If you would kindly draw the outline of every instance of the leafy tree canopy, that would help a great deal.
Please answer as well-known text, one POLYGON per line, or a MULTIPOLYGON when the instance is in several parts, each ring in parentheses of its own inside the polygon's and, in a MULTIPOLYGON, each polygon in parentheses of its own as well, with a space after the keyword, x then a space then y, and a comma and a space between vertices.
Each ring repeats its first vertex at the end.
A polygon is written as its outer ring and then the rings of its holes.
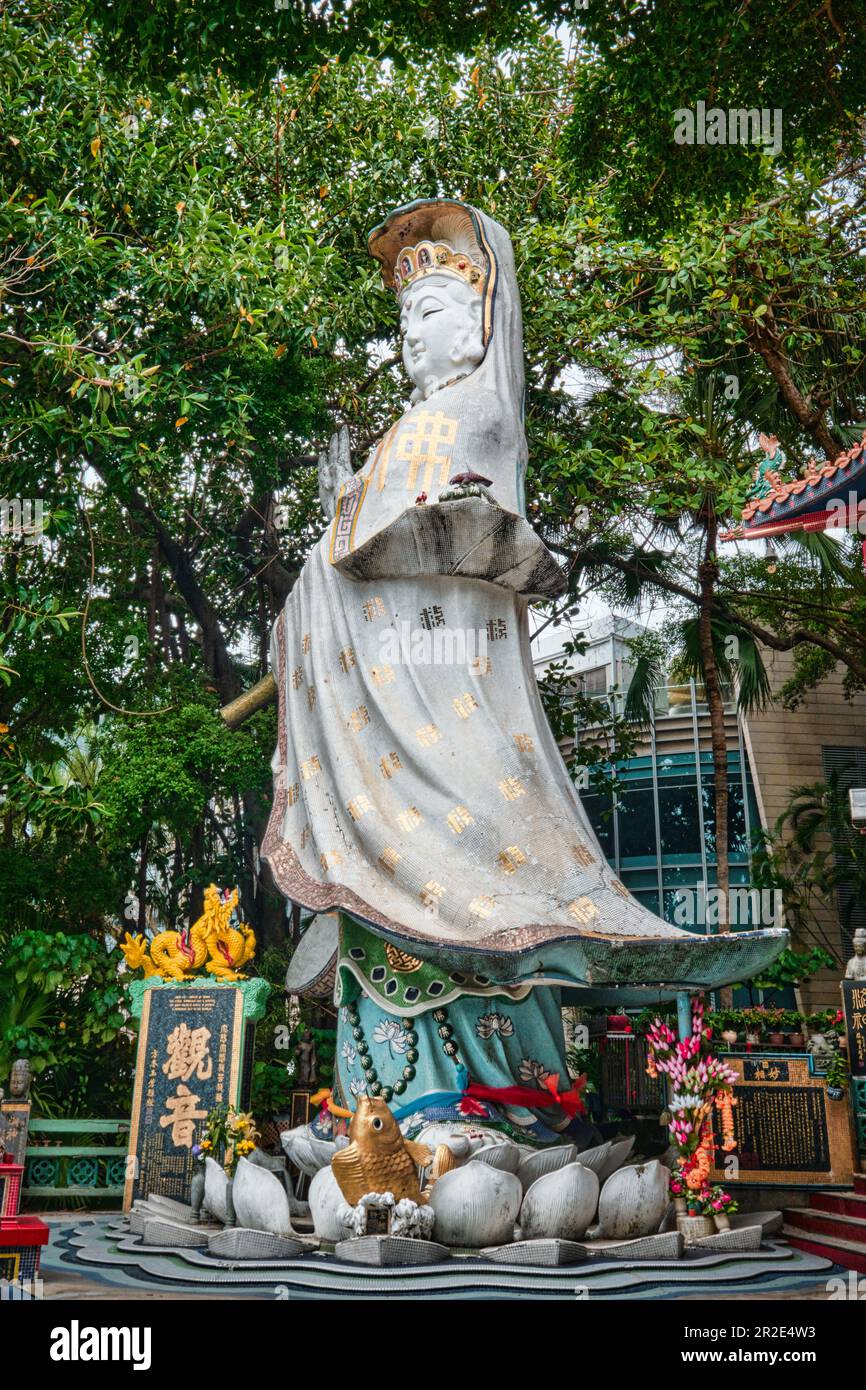
POLYGON ((394 309, 366 253, 366 233, 393 206, 430 193, 472 201, 498 217, 512 233, 525 312, 530 517, 569 569, 568 606, 592 588, 620 606, 658 595, 680 623, 677 641, 703 670, 734 635, 761 690, 760 652, 768 647, 795 652, 789 700, 835 669, 856 689, 866 682, 865 590, 858 538, 789 545, 770 568, 753 549, 716 546, 751 484, 759 429, 779 435, 790 469, 859 437, 866 419, 862 5, 674 4, 405 5, 58 0, 17 0, 0 20, 0 179, 0 496, 42 502, 42 539, 6 527, 0 543, 0 754, 3 801, 0 930, 87 933, 100 948, 133 922, 122 917, 129 892, 138 899, 138 926, 177 926, 196 912, 209 877, 242 884, 244 911, 266 942, 285 939, 285 910, 256 854, 268 809, 273 710, 229 732, 217 710, 268 669, 269 629, 322 526, 314 459, 338 420, 347 421, 357 463, 403 407, 394 309), (676 144, 675 111, 697 104, 782 110, 782 148, 676 144))

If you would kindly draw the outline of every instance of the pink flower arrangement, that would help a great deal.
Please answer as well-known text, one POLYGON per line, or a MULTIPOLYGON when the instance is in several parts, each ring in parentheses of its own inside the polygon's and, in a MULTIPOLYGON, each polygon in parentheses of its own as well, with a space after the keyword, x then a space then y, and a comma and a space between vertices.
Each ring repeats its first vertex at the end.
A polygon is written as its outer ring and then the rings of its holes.
POLYGON ((668 1104, 671 1115, 668 1127, 670 1135, 680 1154, 680 1172, 690 1190, 696 1192, 707 1179, 712 1164, 713 1137, 709 1121, 714 1106, 721 1111, 725 1151, 735 1148, 732 1117, 733 1087, 738 1075, 733 1068, 717 1057, 704 1052, 712 1031, 704 1024, 704 1000, 696 995, 692 1000, 692 1025, 690 1037, 679 1040, 668 1024, 656 1018, 647 1030, 649 1057, 647 1071, 654 1078, 661 1072, 670 1078, 671 1093, 668 1104))

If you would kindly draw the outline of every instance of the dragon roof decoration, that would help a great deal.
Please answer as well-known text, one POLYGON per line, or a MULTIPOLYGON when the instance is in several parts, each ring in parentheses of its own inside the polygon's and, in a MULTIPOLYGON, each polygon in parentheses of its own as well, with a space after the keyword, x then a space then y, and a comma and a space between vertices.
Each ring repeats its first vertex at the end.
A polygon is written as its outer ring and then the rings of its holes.
POLYGON ((822 530, 832 525, 841 525, 837 503, 849 501, 848 494, 853 491, 858 499, 866 494, 866 430, 860 441, 842 453, 833 461, 818 462, 813 456, 808 459, 804 475, 785 482, 778 469, 767 466, 780 457, 780 451, 769 452, 772 444, 779 441, 762 438, 761 443, 768 458, 756 471, 756 481, 742 510, 739 525, 721 534, 719 538, 726 541, 755 538, 791 530, 822 530))

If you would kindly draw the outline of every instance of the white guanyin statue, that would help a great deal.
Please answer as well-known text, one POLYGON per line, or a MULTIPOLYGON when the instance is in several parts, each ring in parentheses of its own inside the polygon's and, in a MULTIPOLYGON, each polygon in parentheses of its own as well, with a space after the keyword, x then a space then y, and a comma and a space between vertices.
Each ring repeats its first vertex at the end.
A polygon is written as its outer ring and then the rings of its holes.
MULTIPOLYGON (((561 991, 578 989, 586 1003, 642 1004, 752 976, 774 959, 788 938, 781 930, 698 936, 664 922, 632 897, 605 860, 544 715, 532 669, 528 604, 563 591, 562 571, 525 519, 524 372, 520 300, 509 236, 490 216, 453 201, 423 200, 395 212, 372 233, 368 244, 396 298, 412 403, 354 472, 346 433, 336 436, 321 466, 322 501, 330 520, 274 626, 271 663, 279 689, 279 742, 274 759, 275 799, 263 851, 285 896, 315 914, 289 970, 289 990, 334 998, 339 1016, 333 1106, 351 1112, 358 1094, 382 1095, 411 1138, 433 1123, 496 1131, 529 1145, 595 1141, 565 1067, 561 991)), ((330 1139, 334 1121, 324 1113, 312 1133, 330 1139)))
POLYGON ((853 945, 854 955, 846 962, 845 978, 851 980, 866 981, 866 930, 859 928, 853 934, 853 945))

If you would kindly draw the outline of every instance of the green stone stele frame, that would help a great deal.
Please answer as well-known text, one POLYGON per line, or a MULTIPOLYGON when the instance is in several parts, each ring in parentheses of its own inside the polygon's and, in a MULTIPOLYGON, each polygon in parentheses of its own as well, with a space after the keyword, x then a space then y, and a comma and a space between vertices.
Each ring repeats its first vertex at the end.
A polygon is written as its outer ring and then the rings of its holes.
POLYGON ((243 999, 243 1024, 256 1021, 263 1016, 271 989, 269 982, 261 978, 255 978, 230 982, 223 982, 203 977, 196 977, 187 981, 167 980, 153 976, 142 979, 136 979, 130 985, 130 998, 133 1017, 141 1018, 144 996, 149 989, 222 989, 231 988, 240 992, 243 999))
POLYGON ((129 1143, 129 1158, 123 1196, 123 1209, 128 1211, 136 1199, 156 1192, 186 1201, 194 1168, 191 1147, 194 1138, 193 1119, 200 1122, 217 1103, 248 1109, 256 1020, 263 1015, 271 987, 265 979, 217 980, 204 976, 178 981, 153 976, 131 982, 131 1011, 140 1021, 129 1143), (219 1069, 214 1066, 198 1078, 205 1089, 191 1098, 189 1090, 182 1099, 196 1113, 184 1117, 182 1132, 166 1131, 155 1147, 152 1140, 163 1131, 154 1127, 155 1106, 168 1104, 168 1095, 159 1078, 168 1069, 157 1060, 167 1044, 156 1044, 153 1031, 166 1026, 166 1015, 179 1020, 185 1011, 199 1017, 199 1004, 220 1023, 221 1047, 219 1069))

